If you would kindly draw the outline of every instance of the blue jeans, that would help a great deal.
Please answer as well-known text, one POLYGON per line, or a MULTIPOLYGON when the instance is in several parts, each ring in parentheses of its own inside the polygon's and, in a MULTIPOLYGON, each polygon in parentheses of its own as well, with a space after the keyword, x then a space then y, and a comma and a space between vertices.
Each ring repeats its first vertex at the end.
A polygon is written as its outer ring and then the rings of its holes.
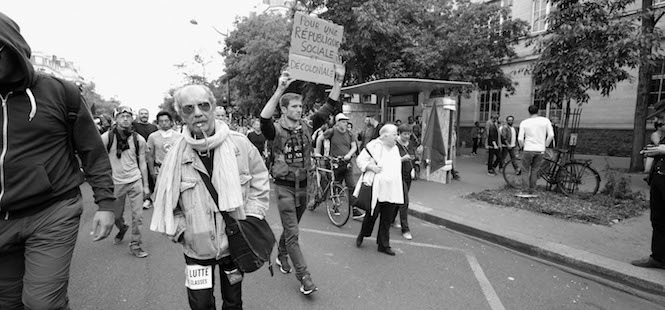
POLYGON ((0 221, 0 309, 70 309, 67 293, 70 266, 77 238, 81 214, 83 206, 81 196, 78 196, 60 201, 40 212, 33 215, 6 221, 0 221))
POLYGON ((278 256, 281 262, 285 260, 287 255, 290 257, 296 272, 296 277, 299 281, 304 276, 309 274, 305 260, 299 245, 299 231, 298 224, 306 208, 307 200, 306 188, 301 188, 297 194, 294 187, 279 185, 275 184, 276 192, 278 199, 278 208, 283 228, 278 247, 278 256), (296 199, 298 199, 298 206, 296 209, 296 199))
POLYGON ((539 170, 543 162, 544 156, 544 152, 523 151, 522 156, 522 184, 525 190, 531 193, 536 189, 536 183, 539 176, 538 175, 539 170))

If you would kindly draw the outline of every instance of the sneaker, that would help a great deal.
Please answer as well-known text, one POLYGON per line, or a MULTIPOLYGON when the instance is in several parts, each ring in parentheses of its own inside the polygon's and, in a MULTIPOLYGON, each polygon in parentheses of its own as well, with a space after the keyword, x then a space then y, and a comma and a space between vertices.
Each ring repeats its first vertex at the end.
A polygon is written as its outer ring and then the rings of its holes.
POLYGON ((148 253, 146 252, 139 246, 140 247, 134 247, 129 250, 130 253, 138 258, 143 258, 148 256, 148 253))
POLYGON ((308 295, 318 290, 318 289, 312 281, 310 275, 305 275, 301 280, 301 285, 300 290, 304 295, 308 295))
POLYGON ((495 171, 493 170, 489 170, 488 173, 488 175, 492 176, 496 176, 497 175, 495 171))
POLYGON ((401 235, 407 240, 412 240, 413 238, 410 232, 406 232, 401 235))
POLYGON ((652 268, 665 269, 665 263, 662 263, 657 261, 650 256, 639 260, 631 261, 631 264, 638 267, 648 268, 652 268))
POLYGON ((152 203, 150 199, 145 199, 143 205, 143 209, 148 209, 152 207, 152 203))
POLYGON ((279 266, 280 272, 284 273, 282 274, 287 274, 291 272, 292 271, 291 267, 288 262, 288 258, 287 257, 283 257, 283 261, 281 260, 279 256, 278 256, 275 261, 278 266, 279 266))
POLYGON ((124 225, 119 231, 116 235, 113 243, 116 244, 116 245, 121 243, 123 239, 125 234, 127 231, 129 227, 128 225, 124 225))
POLYGON ((334 206, 333 209, 333 214, 336 216, 342 215, 341 214, 339 210, 339 207, 338 206, 334 206))
POLYGON ((402 227, 400 223, 398 222, 400 221, 396 221, 392 223, 392 226, 396 228, 400 228, 402 227))
POLYGON ((519 176, 523 173, 522 172, 521 169, 518 169, 516 175, 519 176))
POLYGON ((354 207, 352 216, 354 220, 363 220, 365 213, 359 210, 358 208, 354 207))

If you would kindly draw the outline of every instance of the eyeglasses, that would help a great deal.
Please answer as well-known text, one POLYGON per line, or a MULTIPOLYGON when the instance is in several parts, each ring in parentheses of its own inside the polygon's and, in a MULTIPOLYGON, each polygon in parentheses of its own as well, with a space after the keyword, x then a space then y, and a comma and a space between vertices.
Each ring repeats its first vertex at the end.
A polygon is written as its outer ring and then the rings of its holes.
MULTIPOLYGON (((211 104, 208 102, 201 102, 197 104, 197 105, 200 110, 203 111, 207 112, 208 111, 211 109, 211 104)), ((184 105, 186 106, 182 106, 182 112, 187 115, 191 114, 193 113, 195 109, 195 105, 184 105)))

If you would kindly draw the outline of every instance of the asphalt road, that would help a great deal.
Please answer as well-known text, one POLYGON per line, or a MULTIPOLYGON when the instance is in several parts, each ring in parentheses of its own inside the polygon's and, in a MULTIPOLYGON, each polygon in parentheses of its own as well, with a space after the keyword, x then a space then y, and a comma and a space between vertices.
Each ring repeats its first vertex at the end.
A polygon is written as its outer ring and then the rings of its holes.
MULTIPOLYGON (((360 222, 351 221, 339 229, 329 222, 322 208, 312 212, 306 211, 301 222, 301 243, 314 281, 320 290, 309 296, 304 296, 298 291, 299 283, 293 274, 282 275, 277 269, 273 278, 265 267, 254 273, 245 275, 243 297, 245 309, 556 309, 661 309, 665 307, 567 272, 560 268, 410 217, 410 224, 414 238, 411 242, 403 239, 398 229, 392 227, 391 244, 398 256, 392 257, 376 251, 375 238, 366 238, 361 248, 355 248, 355 237, 360 228, 360 222)), ((93 243, 89 235, 94 206, 84 212, 79 238, 72 265, 69 297, 73 309, 189 309, 184 285, 185 265, 180 247, 159 234, 148 231, 151 210, 144 214, 145 222, 143 230, 144 249, 151 254, 142 260, 128 254, 128 237, 121 245, 113 245, 112 238, 93 243)), ((271 207, 267 218, 277 236, 282 232, 276 207, 271 207)), ((84 185, 84 200, 91 201, 90 189, 84 185)), ((218 309, 222 306, 218 290, 217 295, 218 309)))

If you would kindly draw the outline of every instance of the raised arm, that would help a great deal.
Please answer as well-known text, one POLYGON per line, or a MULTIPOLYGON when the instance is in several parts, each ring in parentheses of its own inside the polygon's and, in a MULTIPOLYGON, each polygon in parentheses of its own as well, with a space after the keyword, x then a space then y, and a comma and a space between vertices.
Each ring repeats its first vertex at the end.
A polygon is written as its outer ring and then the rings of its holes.
POLYGON ((272 96, 266 104, 260 114, 261 118, 266 119, 271 119, 278 104, 280 98, 288 87, 295 79, 291 78, 288 72, 284 71, 280 77, 279 76, 277 88, 272 96))
POLYGON ((329 95, 329 97, 326 103, 310 117, 312 122, 312 126, 313 130, 317 129, 325 123, 327 122, 329 116, 333 114, 336 111, 340 110, 341 102, 339 101, 339 97, 341 93, 341 89, 344 78, 345 73, 345 69, 344 65, 340 64, 335 64, 335 79, 333 87, 329 95))

